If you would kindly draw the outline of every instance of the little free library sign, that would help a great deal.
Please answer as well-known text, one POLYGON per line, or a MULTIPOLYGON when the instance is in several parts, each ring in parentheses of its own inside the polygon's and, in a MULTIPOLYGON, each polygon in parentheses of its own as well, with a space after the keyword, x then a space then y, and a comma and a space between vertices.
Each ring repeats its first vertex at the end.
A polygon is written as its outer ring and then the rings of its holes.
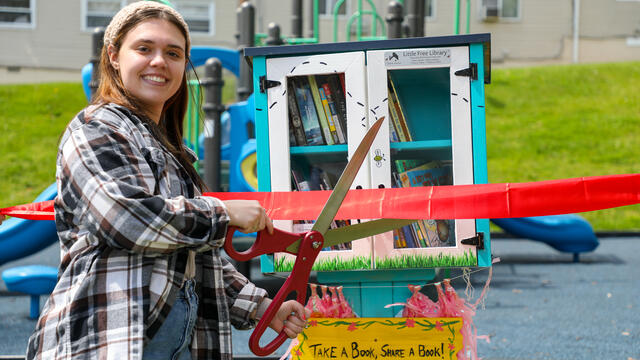
POLYGON ((298 336, 299 345, 293 347, 291 353, 293 360, 327 359, 354 360, 393 359, 457 359, 456 355, 463 347, 463 340, 461 330, 463 323, 461 318, 354 318, 346 319, 310 318, 308 327, 298 336))

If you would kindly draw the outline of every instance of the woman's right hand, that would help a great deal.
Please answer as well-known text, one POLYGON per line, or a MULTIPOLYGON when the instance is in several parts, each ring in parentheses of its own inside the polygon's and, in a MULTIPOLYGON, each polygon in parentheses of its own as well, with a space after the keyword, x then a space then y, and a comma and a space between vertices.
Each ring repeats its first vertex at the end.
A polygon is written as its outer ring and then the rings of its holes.
POLYGON ((227 208, 227 212, 230 219, 229 225, 239 228, 240 231, 244 233, 250 233, 259 231, 267 227, 268 234, 273 234, 273 224, 271 219, 267 215, 265 210, 258 201, 252 200, 228 200, 223 202, 227 208))
POLYGON ((6 219, 5 215, 0 215, 0 226, 5 219, 6 219))

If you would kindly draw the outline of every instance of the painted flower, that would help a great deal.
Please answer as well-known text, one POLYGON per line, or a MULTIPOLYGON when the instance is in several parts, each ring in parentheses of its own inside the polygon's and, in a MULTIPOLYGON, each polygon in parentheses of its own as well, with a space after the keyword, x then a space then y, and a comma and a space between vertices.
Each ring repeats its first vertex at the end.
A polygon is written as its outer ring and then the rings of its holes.
POLYGON ((412 328, 415 326, 415 320, 411 318, 408 318, 406 321, 406 326, 412 328))
POLYGON ((435 324, 435 329, 438 331, 443 331, 442 324, 440 321, 436 321, 435 324))
MULTIPOLYGON (((295 355, 297 356, 301 356, 302 354, 302 352, 298 349, 295 350, 295 355)), ((450 345, 451 347, 451 344, 450 345)))
POLYGON ((455 350, 455 347, 453 343, 450 343, 448 346, 449 350, 455 350))
POLYGON ((352 322, 349 326, 347 330, 350 331, 355 331, 357 328, 357 324, 354 322, 352 322))
POLYGON ((318 324, 317 320, 312 320, 310 321, 309 322, 309 326, 314 327, 316 327, 318 324))

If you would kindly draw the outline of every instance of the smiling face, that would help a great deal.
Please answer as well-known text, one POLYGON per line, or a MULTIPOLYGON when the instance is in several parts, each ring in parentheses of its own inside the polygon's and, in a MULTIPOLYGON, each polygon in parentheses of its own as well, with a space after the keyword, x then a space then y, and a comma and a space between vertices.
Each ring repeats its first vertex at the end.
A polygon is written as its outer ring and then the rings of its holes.
POLYGON ((111 44, 108 49, 110 62, 119 73, 124 86, 131 95, 144 106, 146 111, 153 120, 158 122, 162 112, 164 104, 180 87, 184 75, 186 64, 186 56, 185 52, 186 40, 179 29, 174 24, 162 19, 150 19, 142 22, 130 30, 125 36, 119 51, 111 44))

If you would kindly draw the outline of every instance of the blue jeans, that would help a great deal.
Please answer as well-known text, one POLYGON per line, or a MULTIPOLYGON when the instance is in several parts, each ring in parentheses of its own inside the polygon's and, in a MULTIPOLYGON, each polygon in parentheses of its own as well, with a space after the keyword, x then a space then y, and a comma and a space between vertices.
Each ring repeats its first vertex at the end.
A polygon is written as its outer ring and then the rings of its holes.
POLYGON ((158 331, 148 344, 144 347, 143 354, 143 359, 148 360, 162 359, 181 360, 191 360, 190 346, 197 315, 198 303, 198 298, 195 292, 195 284, 194 280, 189 280, 184 283, 168 316, 163 323, 158 331))

